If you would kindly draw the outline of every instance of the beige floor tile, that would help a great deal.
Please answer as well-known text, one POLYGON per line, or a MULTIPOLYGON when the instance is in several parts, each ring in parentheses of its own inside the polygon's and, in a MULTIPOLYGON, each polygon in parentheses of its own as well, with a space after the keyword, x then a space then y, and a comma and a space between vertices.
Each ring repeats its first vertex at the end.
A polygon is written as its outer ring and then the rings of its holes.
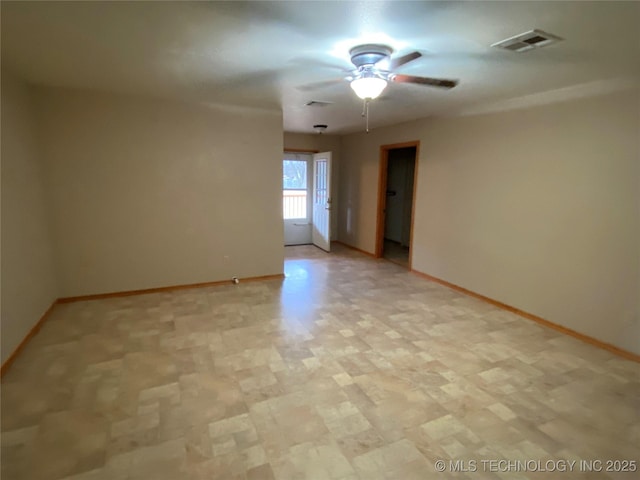
MULTIPOLYGON (((2 479, 22 480, 240 479, 244 480, 465 478, 482 479, 552 478, 539 472, 435 472, 436 461, 555 459, 588 460, 626 459, 640 461, 640 371, 638 365, 411 274, 397 264, 372 259, 338 246, 331 255, 309 246, 287 248, 286 279, 117 298, 59 305, 2 379, 2 479)), ((571 472, 561 478, 635 478, 627 475, 571 472)))

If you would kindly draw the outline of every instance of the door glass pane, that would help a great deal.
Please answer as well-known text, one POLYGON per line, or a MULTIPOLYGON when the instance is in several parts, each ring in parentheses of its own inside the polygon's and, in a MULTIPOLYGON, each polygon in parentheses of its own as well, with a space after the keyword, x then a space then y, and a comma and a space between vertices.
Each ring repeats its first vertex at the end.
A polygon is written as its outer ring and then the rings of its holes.
POLYGON ((315 180, 316 190, 316 196, 315 203, 319 205, 325 204, 327 199, 326 182, 326 161, 320 160, 316 162, 316 176, 315 180))

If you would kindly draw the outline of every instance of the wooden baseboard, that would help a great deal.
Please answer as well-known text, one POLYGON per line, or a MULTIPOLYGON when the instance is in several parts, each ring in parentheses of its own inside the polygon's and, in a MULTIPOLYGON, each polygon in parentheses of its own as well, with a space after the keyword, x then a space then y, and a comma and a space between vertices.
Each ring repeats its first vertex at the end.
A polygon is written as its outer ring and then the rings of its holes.
POLYGON ((332 243, 335 243, 368 256, 373 258, 377 258, 374 253, 368 252, 351 245, 348 244, 341 241, 335 240, 337 241, 332 241, 332 243))
MULTIPOLYGON (((131 296, 155 293, 159 293, 198 288, 209 287, 233 284, 229 279, 223 281, 205 282, 199 283, 159 287, 144 289, 95 294, 59 298, 56 303, 69 303, 82 301, 102 299, 131 296)), ((241 278, 239 283, 273 280, 280 280, 284 279, 284 274, 269 275, 253 277, 241 278)))
POLYGON ((4 376, 4 375, 16 358, 30 340, 37 334, 57 303, 56 299, 48 308, 36 323, 29 331, 25 337, 9 356, 2 364, 0 368, 0 377, 4 376))
POLYGON ((629 360, 640 362, 640 355, 625 350, 563 326, 498 301, 428 274, 412 269, 411 272, 418 276, 440 284, 464 294, 484 301, 495 306, 530 320, 559 332, 570 336, 589 344, 608 351, 629 360))

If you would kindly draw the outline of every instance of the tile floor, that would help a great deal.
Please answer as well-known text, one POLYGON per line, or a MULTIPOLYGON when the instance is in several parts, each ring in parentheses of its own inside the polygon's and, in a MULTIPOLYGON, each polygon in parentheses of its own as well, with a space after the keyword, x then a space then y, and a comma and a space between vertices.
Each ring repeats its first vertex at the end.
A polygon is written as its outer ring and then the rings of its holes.
POLYGON ((57 480, 145 479, 274 479, 583 478, 639 478, 602 471, 587 473, 577 463, 571 472, 558 473, 522 471, 554 466, 546 461, 589 461, 599 471, 597 460, 640 460, 640 370, 636 364, 416 276, 385 260, 376 261, 340 246, 331 254, 306 246, 287 248, 286 279, 60 305, 2 379, 2 479, 57 480), (436 473, 441 458, 446 461, 444 473, 436 473))
POLYGON ((399 243, 388 239, 384 239, 383 248, 383 257, 388 260, 392 262, 405 267, 408 268, 409 264, 409 247, 404 247, 399 243))

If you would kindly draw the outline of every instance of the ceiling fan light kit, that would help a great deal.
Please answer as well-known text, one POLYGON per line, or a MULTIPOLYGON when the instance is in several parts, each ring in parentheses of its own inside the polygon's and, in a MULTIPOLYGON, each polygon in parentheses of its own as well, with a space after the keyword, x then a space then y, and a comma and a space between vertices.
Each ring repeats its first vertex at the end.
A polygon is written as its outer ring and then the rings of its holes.
MULTIPOLYGON (((380 96, 390 82, 399 83, 405 83, 450 89, 456 86, 458 82, 453 80, 398 74, 394 71, 404 65, 423 56, 416 51, 394 58, 390 58, 394 51, 390 46, 381 44, 364 44, 353 47, 348 51, 355 69, 346 73, 343 79, 349 82, 352 89, 358 97, 364 100, 363 116, 366 120, 366 131, 369 132, 369 102, 380 96)), ((335 80, 318 82, 323 86, 334 84, 335 80)))
POLYGON ((350 81, 350 86, 359 98, 364 100, 363 118, 365 116, 365 131, 369 133, 369 101, 378 97, 384 90, 389 82, 410 83, 447 88, 453 88, 458 81, 396 74, 393 70, 422 56, 419 52, 415 51, 397 58, 391 59, 393 49, 387 45, 375 44, 364 44, 352 48, 349 52, 352 64, 357 68, 345 79, 350 81))
POLYGON ((367 44, 354 47, 349 52, 353 64, 356 68, 346 79, 350 81, 351 87, 361 99, 373 99, 380 95, 389 82, 404 83, 410 83, 445 88, 452 88, 457 85, 457 81, 452 80, 396 74, 394 70, 422 56, 419 52, 415 51, 392 59, 393 49, 387 45, 373 44, 367 44))
POLYGON ((387 80, 377 76, 373 75, 364 77, 357 78, 351 81, 350 85, 358 97, 362 99, 374 99, 378 97, 387 86, 387 80))

